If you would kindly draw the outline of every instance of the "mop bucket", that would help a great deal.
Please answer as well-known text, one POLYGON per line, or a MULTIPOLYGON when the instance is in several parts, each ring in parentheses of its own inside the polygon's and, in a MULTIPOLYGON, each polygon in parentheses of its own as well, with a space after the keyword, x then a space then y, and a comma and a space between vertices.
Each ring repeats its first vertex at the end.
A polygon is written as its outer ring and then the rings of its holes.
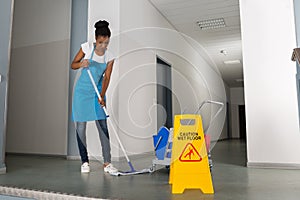
MULTIPOLYGON (((163 126, 159 129, 158 134, 153 136, 153 142, 155 151, 155 155, 156 157, 152 162, 152 166, 151 170, 155 171, 156 167, 156 165, 159 165, 170 166, 171 161, 172 143, 173 132, 173 128, 169 129, 163 126)), ((220 107, 214 116, 212 117, 209 125, 213 122, 219 113, 220 113, 224 106, 225 105, 221 102, 220 102, 208 100, 202 102, 197 110, 194 114, 197 114, 202 108, 205 104, 212 104, 219 105, 220 107)), ((207 153, 208 156, 210 169, 212 168, 212 161, 211 156, 210 145, 211 139, 209 134, 207 134, 207 133, 209 126, 204 131, 204 135, 207 153)))
POLYGON ((155 155, 158 160, 163 160, 165 158, 165 154, 166 150, 168 144, 169 132, 168 128, 167 128, 163 126, 163 127, 160 128, 157 134, 153 136, 153 141, 155 149, 155 155))

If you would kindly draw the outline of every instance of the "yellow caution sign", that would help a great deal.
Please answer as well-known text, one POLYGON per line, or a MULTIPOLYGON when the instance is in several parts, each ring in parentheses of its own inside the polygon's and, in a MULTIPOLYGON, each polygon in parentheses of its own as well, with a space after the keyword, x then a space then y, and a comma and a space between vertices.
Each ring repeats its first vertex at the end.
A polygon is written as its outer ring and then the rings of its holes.
POLYGON ((208 160, 204 135, 202 124, 201 115, 176 115, 174 121, 174 132, 173 137, 172 156, 171 161, 169 183, 172 184, 172 194, 183 193, 185 189, 201 189, 203 193, 208 194, 213 194, 214 192, 210 170, 208 160))

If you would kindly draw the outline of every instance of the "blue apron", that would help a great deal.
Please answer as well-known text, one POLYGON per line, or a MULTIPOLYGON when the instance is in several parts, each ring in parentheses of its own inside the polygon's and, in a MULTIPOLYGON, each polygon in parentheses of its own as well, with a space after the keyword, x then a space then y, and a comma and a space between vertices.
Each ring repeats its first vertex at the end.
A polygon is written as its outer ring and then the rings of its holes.
MULTIPOLYGON (((72 110, 73 120, 76 122, 82 122, 107 119, 102 107, 98 101, 98 98, 91 81, 87 72, 87 68, 82 68, 80 76, 76 83, 73 96, 72 110)), ((106 63, 102 63, 97 62, 92 60, 94 53, 94 48, 91 57, 89 60, 90 64, 89 63, 89 68, 97 86, 100 94, 101 93, 102 87, 103 75, 106 69, 107 65, 106 63)), ((104 55, 104 62, 105 62, 105 53, 104 55)))

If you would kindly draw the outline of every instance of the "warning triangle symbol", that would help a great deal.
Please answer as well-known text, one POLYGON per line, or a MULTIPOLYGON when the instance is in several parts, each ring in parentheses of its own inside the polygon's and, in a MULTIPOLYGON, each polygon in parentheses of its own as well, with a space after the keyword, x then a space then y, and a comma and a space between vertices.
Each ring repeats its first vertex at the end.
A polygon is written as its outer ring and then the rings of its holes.
POLYGON ((180 156, 179 160, 182 162, 200 162, 202 159, 200 155, 196 149, 191 143, 187 143, 187 144, 184 149, 180 156))

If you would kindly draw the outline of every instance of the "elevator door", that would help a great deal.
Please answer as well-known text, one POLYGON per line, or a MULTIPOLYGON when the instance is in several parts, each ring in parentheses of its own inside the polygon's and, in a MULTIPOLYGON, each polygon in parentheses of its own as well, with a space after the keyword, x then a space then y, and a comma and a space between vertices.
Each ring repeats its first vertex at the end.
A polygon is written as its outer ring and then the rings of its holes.
POLYGON ((71 0, 62 0, 53 2, 46 0, 15 0, 12 29, 12 39, 11 58, 9 76, 8 105, 7 127, 6 152, 10 153, 14 153, 58 155, 66 155, 67 151, 68 96, 69 69, 70 29, 71 0))

